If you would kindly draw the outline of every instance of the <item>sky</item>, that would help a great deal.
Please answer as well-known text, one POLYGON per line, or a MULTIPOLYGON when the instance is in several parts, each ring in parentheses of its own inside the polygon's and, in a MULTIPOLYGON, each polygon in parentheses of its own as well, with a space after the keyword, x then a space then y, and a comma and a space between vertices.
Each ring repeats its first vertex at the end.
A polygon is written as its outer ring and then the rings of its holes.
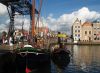
MULTIPOLYGON (((44 25, 49 27, 51 30, 64 32, 70 34, 71 34, 71 27, 76 19, 77 18, 82 21, 83 24, 86 21, 91 21, 91 22, 95 20, 100 20, 100 0, 43 0, 43 3, 41 11, 41 21, 39 22, 43 22, 44 25)), ((9 19, 7 11, 5 6, 1 4, 0 5, 0 30, 5 30, 8 23, 9 23, 9 19)), ((21 24, 23 20, 23 17, 21 17, 17 16, 15 20, 16 21, 16 27, 20 27, 17 24, 21 24)), ((26 15, 26 18, 24 18, 25 24, 24 28, 30 29, 28 28, 27 27, 29 23, 29 19, 26 15)), ((39 0, 35 0, 37 1, 39 0)))

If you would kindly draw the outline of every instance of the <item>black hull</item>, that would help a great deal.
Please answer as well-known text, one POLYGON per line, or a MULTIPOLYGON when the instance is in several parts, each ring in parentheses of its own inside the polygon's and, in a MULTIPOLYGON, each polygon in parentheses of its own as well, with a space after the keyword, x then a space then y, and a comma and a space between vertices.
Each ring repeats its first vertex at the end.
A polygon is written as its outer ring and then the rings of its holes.
POLYGON ((25 71, 26 67, 31 70, 32 73, 50 73, 50 67, 51 69, 50 64, 50 55, 46 53, 45 55, 45 53, 39 54, 38 55, 33 53, 27 53, 27 55, 23 54, 24 55, 16 54, 16 67, 17 71, 16 69, 17 73, 25 73, 25 71))
POLYGON ((16 55, 14 53, 6 52, 8 51, 4 52, 5 51, 1 52, 0 53, 3 53, 1 54, 0 55, 0 73, 16 73, 16 69, 15 62, 16 55))
POLYGON ((16 55, 16 53, 6 52, 0 55, 0 73, 27 73, 25 72, 26 68, 26 67, 32 71, 31 73, 51 73, 50 69, 51 71, 50 58, 50 54, 46 53, 42 54, 38 54, 38 55, 31 53, 26 54, 28 55, 23 55, 23 56, 17 53, 16 55))
POLYGON ((57 65, 58 68, 63 69, 68 66, 68 65, 70 62, 70 54, 68 50, 68 52, 63 50, 60 50, 56 52, 53 52, 51 56, 52 58, 53 63, 56 65, 57 65))

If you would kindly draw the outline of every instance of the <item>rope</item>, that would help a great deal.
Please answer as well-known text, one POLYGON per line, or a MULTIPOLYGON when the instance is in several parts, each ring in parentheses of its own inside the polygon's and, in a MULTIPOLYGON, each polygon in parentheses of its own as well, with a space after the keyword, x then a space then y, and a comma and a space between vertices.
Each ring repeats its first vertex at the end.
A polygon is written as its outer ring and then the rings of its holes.
POLYGON ((40 5, 38 9, 39 12, 38 15, 36 22, 36 25, 38 21, 38 23, 37 28, 38 26, 38 33, 39 31, 39 22, 40 14, 43 2, 44 1, 40 0, 40 5))

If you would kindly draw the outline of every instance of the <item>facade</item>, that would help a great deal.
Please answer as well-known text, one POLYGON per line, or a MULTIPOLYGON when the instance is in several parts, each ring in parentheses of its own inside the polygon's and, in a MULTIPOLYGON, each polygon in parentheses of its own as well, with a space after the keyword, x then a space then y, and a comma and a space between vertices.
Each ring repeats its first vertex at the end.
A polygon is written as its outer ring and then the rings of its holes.
POLYGON ((82 36, 81 33, 82 33, 81 30, 82 30, 81 26, 82 28, 81 24, 81 20, 80 20, 77 18, 72 27, 72 31, 74 43, 77 43, 78 40, 79 42, 82 36))
POLYGON ((92 23, 90 22, 85 22, 84 24, 83 22, 82 29, 82 36, 81 41, 92 41, 93 39, 93 30, 92 23))
POLYGON ((96 42, 100 42, 100 22, 95 21, 94 23, 93 21, 93 41, 96 42))
POLYGON ((73 23, 72 30, 73 39, 74 43, 79 41, 86 42, 100 42, 100 22, 94 21, 96 22, 88 22, 88 21, 83 23, 82 25, 81 21, 77 18, 75 22, 73 23))

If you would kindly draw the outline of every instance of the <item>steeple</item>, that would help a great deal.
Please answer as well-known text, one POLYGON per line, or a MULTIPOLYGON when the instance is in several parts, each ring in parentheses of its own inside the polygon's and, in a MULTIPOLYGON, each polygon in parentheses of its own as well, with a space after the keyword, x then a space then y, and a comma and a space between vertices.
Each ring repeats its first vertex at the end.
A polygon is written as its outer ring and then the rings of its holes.
POLYGON ((79 22, 79 21, 78 17, 75 22, 79 22))
POLYGON ((77 17, 74 23, 78 23, 81 24, 81 19, 80 21, 77 17))

